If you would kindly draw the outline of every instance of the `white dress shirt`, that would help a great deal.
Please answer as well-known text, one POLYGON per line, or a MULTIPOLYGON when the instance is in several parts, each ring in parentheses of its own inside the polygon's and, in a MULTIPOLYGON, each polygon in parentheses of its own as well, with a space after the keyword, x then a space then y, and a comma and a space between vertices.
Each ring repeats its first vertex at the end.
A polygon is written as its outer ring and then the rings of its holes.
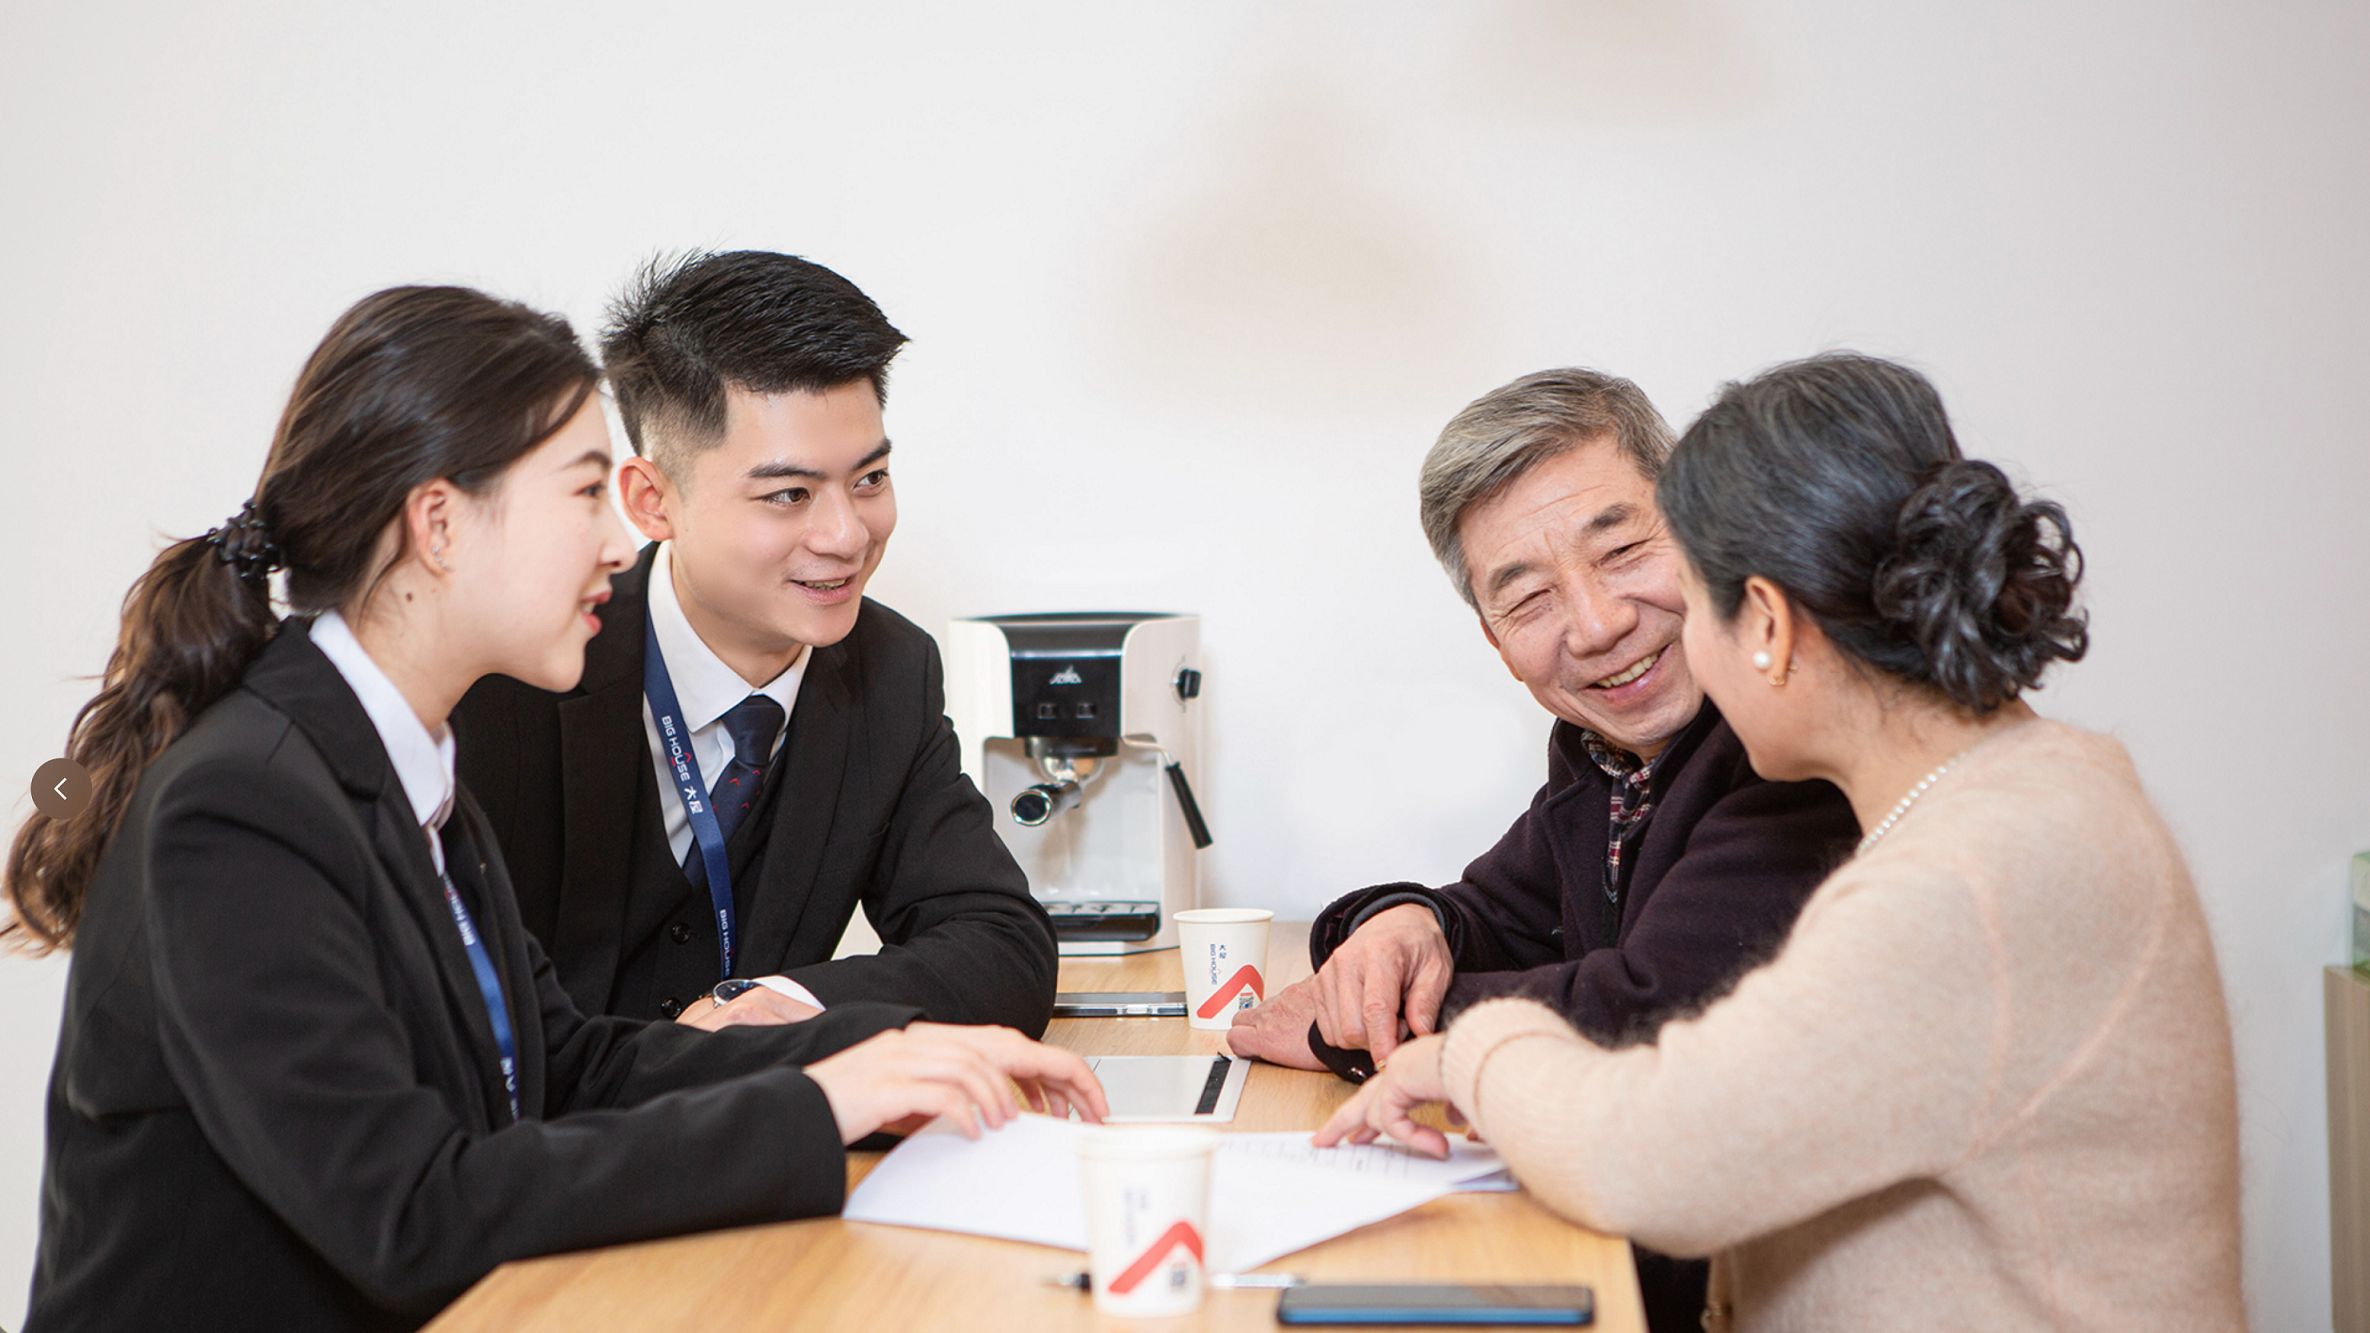
POLYGON ((333 609, 320 615, 312 626, 311 639, 335 667, 358 698, 386 750, 423 834, 439 875, 445 873, 445 857, 439 831, 452 812, 457 788, 454 739, 449 725, 433 737, 398 688, 369 655, 340 614, 333 609))
MULTIPOLYGON (((661 543, 654 560, 647 590, 648 615, 680 707, 702 781, 712 785, 736 754, 732 737, 723 724, 724 715, 754 693, 768 696, 782 707, 785 723, 768 755, 749 758, 753 766, 765 769, 787 740, 788 725, 810 654, 802 650, 795 661, 771 681, 754 689, 701 639, 686 617, 672 582, 671 544, 661 543)), ((645 695, 643 711, 647 749, 654 770, 667 837, 674 862, 683 864, 695 840, 662 742, 653 708, 645 695)), ((778 992, 820 1008, 823 1004, 807 988, 782 976, 757 979, 778 992)))
MULTIPOLYGON (((689 623, 673 586, 669 545, 661 543, 653 565, 647 595, 648 613, 680 706, 702 781, 712 785, 735 754, 732 738, 722 722, 728 712, 752 694, 766 694, 782 707, 785 720, 792 714, 809 654, 804 652, 774 680, 754 689, 712 651, 689 623)), ((648 751, 655 773, 672 858, 680 865, 686 860, 694 840, 688 815, 679 796, 653 710, 645 696, 643 714, 648 751)), ((764 769, 787 739, 787 721, 774 742, 774 753, 749 759, 753 766, 764 769)))

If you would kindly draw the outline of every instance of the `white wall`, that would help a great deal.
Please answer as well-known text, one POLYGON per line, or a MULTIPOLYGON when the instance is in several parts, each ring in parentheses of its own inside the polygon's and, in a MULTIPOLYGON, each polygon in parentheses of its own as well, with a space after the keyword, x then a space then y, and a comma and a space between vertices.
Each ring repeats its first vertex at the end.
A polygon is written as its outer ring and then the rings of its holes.
MULTIPOLYGON (((1830 345, 1907 356, 1937 376, 1969 442, 2065 499, 2091 557, 2097 650, 2041 700, 2049 712, 2123 735, 2196 862, 2231 990, 2244 1087, 2250 1301, 2262 1329, 2323 1328, 2329 1307, 2317 967, 2342 955, 2343 858, 2370 843, 2366 602, 2370 309, 2370 17, 2346 4, 1252 4, 1176 5, 563 6, 531 19, 480 6, 14 6, 0 50, 0 395, 20 557, 6 584, 0 774, 52 756, 112 641, 113 606, 161 533, 198 532, 237 507, 300 358, 347 301, 392 281, 458 278, 568 312, 589 329, 611 285, 655 246, 764 245, 816 256, 862 283, 914 338, 891 399, 904 525, 876 593, 928 626, 955 614, 1127 602, 1206 615, 1217 896, 1308 913, 1337 890, 1388 877, 1445 878, 1496 835, 1538 778, 1544 720, 1498 666, 1429 561, 1414 522, 1413 469, 1432 432, 1469 397, 1525 370, 1578 361, 1632 374, 1682 423, 1727 378, 1830 345)), ((0 1117, 0 1323, 15 1324, 33 1248, 41 1109, 63 964, 0 961, 0 1117)))

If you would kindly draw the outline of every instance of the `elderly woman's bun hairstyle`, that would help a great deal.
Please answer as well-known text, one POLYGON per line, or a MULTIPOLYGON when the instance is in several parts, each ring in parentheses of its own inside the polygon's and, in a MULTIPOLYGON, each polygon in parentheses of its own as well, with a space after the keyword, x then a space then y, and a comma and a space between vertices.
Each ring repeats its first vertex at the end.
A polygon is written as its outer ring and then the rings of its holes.
POLYGON ((1902 680, 1933 690, 1970 712, 1985 715, 2035 686, 2052 663, 2081 659, 2088 645, 2087 617, 2073 607, 2083 563, 2062 506, 2024 499, 1999 467, 1962 456, 1937 393, 1923 375, 1893 362, 1834 352, 1777 367, 1750 381, 1730 385, 1681 439, 1657 488, 1663 513, 1723 619, 1735 615, 1746 578, 1760 574, 1785 590, 1844 652, 1902 680))

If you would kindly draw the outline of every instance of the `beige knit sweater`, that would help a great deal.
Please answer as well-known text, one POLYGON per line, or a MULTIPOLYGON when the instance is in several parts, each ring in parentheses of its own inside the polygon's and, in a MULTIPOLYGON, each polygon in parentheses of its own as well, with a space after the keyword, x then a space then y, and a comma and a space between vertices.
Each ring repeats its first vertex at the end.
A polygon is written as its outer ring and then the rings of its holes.
POLYGON ((2118 743, 2039 719, 1996 734, 1961 759, 1876 847, 1836 871, 1813 895, 1780 955, 1695 1018, 1666 1025, 1653 1045, 1607 1052, 1529 1000, 1476 1005, 1452 1024, 1442 1058, 1448 1092, 1536 1197, 1579 1222, 1681 1255, 1715 1254, 1714 1299, 1741 1329, 2242 1329, 2236 1116, 2229 1026, 2212 948, 2189 874, 2118 743))

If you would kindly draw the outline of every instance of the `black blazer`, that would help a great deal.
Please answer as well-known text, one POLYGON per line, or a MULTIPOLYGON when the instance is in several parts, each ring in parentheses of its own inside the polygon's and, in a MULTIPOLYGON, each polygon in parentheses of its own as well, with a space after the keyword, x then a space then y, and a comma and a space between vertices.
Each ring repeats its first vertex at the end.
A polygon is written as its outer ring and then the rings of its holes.
MULTIPOLYGON (((944 704, 943 666, 934 640, 892 610, 866 600, 848 639, 812 653, 768 787, 773 819, 737 928, 736 974, 788 974, 831 1006, 858 999, 914 1004, 935 1021, 1004 1024, 1038 1036, 1050 1018, 1057 961, 1051 927, 993 826, 988 804, 964 773, 944 704), (879 954, 829 961, 859 905, 885 943, 879 954)), ((704 889, 695 892, 668 858, 636 860, 636 839, 661 839, 664 821, 643 719, 643 666, 653 545, 615 580, 578 689, 558 696, 500 676, 482 680, 454 712, 462 778, 483 803, 506 859, 525 919, 550 953, 562 984, 589 1011, 629 1012, 619 981, 644 941, 627 939, 629 922, 675 919, 670 953, 702 988, 716 979, 716 944, 704 889)), ((689 982, 660 990, 680 1000, 689 982)))
POLYGON ((76 939, 48 1108, 46 1166, 29 1328, 413 1328, 499 1263, 520 1257, 705 1228, 834 1213, 842 1202, 845 1156, 821 1089, 794 1067, 914 1017, 886 1006, 847 1006, 804 1025, 714 1032, 580 1015, 520 922, 481 813, 464 788, 444 835, 449 867, 498 965, 517 1042, 523 1120, 511 1124, 487 1013, 420 829, 368 715, 301 622, 289 622, 244 677, 147 771, 97 870, 76 939))

